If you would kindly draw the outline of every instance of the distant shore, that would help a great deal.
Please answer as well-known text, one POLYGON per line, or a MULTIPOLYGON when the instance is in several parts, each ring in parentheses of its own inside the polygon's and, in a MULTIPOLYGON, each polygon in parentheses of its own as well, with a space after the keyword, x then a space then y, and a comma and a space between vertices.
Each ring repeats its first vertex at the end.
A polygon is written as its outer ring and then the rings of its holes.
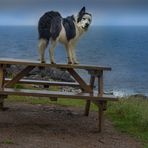
MULTIPOLYGON (((30 74, 25 77, 26 79, 43 80, 49 81, 50 79, 50 81, 54 80, 55 81, 59 81, 74 82, 74 79, 70 76, 69 72, 68 74, 65 70, 63 70, 52 68, 46 68, 42 69, 37 68, 33 69, 30 73, 30 74)), ((7 75, 7 77, 12 77, 25 67, 17 65, 12 65, 14 66, 9 67, 6 69, 7 75)), ((128 94, 123 95, 125 94, 120 94, 120 92, 117 92, 119 93, 112 91, 114 92, 107 92, 110 93, 120 98, 125 97, 123 98, 131 96, 132 97, 137 97, 135 98, 140 97, 141 99, 141 97, 145 99, 148 99, 148 96, 143 94, 137 94, 139 93, 132 94, 126 95, 128 94)), ((70 86, 69 91, 73 90, 72 89, 70 86)), ((68 87, 67 88, 68 90, 68 87)))
MULTIPOLYGON (((46 80, 48 80, 46 81, 53 79, 51 80, 62 81, 73 82, 75 81, 71 78, 69 73, 68 73, 64 70, 57 69, 53 68, 36 68, 32 70, 25 78, 33 79, 46 80)), ((7 74, 7 77, 13 77, 15 75, 24 68, 24 66, 14 65, 10 67, 9 66, 6 70, 7 74)))

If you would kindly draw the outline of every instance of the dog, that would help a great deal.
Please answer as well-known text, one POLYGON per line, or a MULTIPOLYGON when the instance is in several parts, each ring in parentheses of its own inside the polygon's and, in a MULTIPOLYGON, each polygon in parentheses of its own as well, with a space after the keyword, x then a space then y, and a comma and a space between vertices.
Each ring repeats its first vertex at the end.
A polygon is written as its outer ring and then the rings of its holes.
POLYGON ((68 60, 68 64, 79 64, 79 63, 76 58, 75 49, 76 44, 82 34, 87 31, 92 21, 92 15, 86 11, 85 7, 83 7, 76 16, 72 15, 65 18, 63 18, 59 12, 53 11, 46 12, 43 16, 40 17, 38 24, 39 41, 38 46, 40 57, 41 64, 46 62, 44 57, 45 49, 47 48, 49 41, 51 45, 49 49, 50 59, 51 64, 55 64, 54 55, 54 50, 58 42, 62 43, 65 47, 67 52, 68 60))

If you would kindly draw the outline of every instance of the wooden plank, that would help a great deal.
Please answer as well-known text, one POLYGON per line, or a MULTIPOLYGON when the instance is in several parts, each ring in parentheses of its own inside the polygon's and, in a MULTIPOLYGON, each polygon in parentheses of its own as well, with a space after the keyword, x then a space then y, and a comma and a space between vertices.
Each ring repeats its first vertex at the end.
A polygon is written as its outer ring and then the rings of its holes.
POLYGON ((91 93, 92 91, 91 87, 88 85, 86 83, 79 75, 74 69, 70 68, 71 69, 67 69, 67 70, 79 84, 81 88, 84 92, 88 92, 91 93))
MULTIPOLYGON (((88 100, 87 99, 85 107, 85 111, 84 115, 87 116, 89 115, 90 107, 91 102, 92 101, 88 100)), ((92 89, 93 90, 95 80, 95 76, 91 76, 90 81, 90 86, 92 89)))
POLYGON ((22 65, 31 66, 46 67, 62 68, 67 68, 65 69, 70 68, 82 69, 93 70, 104 70, 109 71, 112 69, 109 67, 103 66, 89 65, 85 65, 73 64, 75 65, 71 64, 56 64, 44 63, 40 63, 40 61, 33 61, 29 60, 25 59, 27 60, 18 59, 4 58, 0 58, 0 64, 15 65, 22 65))
POLYGON ((29 73, 34 67, 35 66, 28 66, 25 68, 20 72, 10 81, 5 84, 5 87, 13 87, 14 83, 15 84, 21 79, 29 73))
POLYGON ((66 98, 78 99, 95 100, 101 100, 106 101, 104 100, 112 101, 116 101, 118 100, 115 96, 111 95, 106 95, 98 96, 98 94, 96 93, 85 93, 63 92, 52 91, 44 90, 36 90, 24 89, 20 89, 6 88, 2 89, 4 90, 0 90, 0 94, 3 95, 12 95, 27 96, 44 97, 49 97, 66 98))
MULTIPOLYGON (((16 83, 25 84, 32 84, 41 85, 56 86, 70 86, 77 87, 80 85, 78 83, 74 82, 64 82, 52 81, 38 80, 32 80, 26 79, 22 79, 20 80, 16 83)), ((5 78, 5 83, 6 83, 12 80, 13 79, 5 78)))

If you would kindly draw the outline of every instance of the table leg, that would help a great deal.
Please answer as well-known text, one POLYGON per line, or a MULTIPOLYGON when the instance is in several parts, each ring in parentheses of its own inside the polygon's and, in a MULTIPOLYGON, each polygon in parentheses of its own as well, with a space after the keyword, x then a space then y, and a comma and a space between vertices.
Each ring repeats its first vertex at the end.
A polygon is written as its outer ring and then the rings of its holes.
MULTIPOLYGON (((85 107, 85 111, 84 115, 87 116, 89 115, 90 107, 91 102, 92 101, 88 100, 87 99, 85 107)), ((90 86, 92 89, 93 90, 95 80, 95 76, 91 76, 90 81, 90 86)))
POLYGON ((103 95, 104 91, 103 77, 103 71, 101 72, 100 73, 98 77, 98 95, 103 95))
MULTIPOLYGON (((103 116, 103 112, 106 105, 106 101, 99 101, 98 106, 99 107, 98 112, 99 124, 98 122, 99 126, 98 124, 99 130, 100 133, 102 130, 102 126, 104 121, 103 116)), ((104 90, 103 75, 103 71, 101 71, 98 77, 98 95, 102 96, 104 94, 104 90)))
POLYGON ((102 120, 104 120, 103 117, 103 102, 100 101, 99 103, 99 107, 98 112, 99 123, 98 128, 99 126, 99 132, 103 131, 102 130, 102 126, 104 121, 102 120))
MULTIPOLYGON (((4 65, 1 64, 0 67, 0 89, 2 90, 4 87, 4 76, 5 70, 4 65)), ((0 110, 3 110, 4 108, 4 100, 5 96, 4 95, 0 95, 0 110)))
MULTIPOLYGON (((59 99, 56 97, 50 97, 50 100, 53 101, 57 101, 59 99)), ((44 85, 44 88, 47 89, 49 88, 49 85, 44 85)))

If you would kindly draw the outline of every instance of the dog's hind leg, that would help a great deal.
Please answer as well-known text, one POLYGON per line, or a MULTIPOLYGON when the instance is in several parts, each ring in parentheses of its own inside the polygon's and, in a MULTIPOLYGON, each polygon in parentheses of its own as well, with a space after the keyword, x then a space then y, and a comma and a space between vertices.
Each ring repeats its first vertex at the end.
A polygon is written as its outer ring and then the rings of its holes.
POLYGON ((39 42, 38 46, 40 57, 40 59, 41 63, 45 63, 44 55, 46 47, 47 47, 48 41, 45 39, 40 39, 39 42))
POLYGON ((55 64, 54 55, 54 50, 56 46, 57 42, 56 40, 51 40, 51 47, 49 49, 50 60, 51 64, 55 64))

